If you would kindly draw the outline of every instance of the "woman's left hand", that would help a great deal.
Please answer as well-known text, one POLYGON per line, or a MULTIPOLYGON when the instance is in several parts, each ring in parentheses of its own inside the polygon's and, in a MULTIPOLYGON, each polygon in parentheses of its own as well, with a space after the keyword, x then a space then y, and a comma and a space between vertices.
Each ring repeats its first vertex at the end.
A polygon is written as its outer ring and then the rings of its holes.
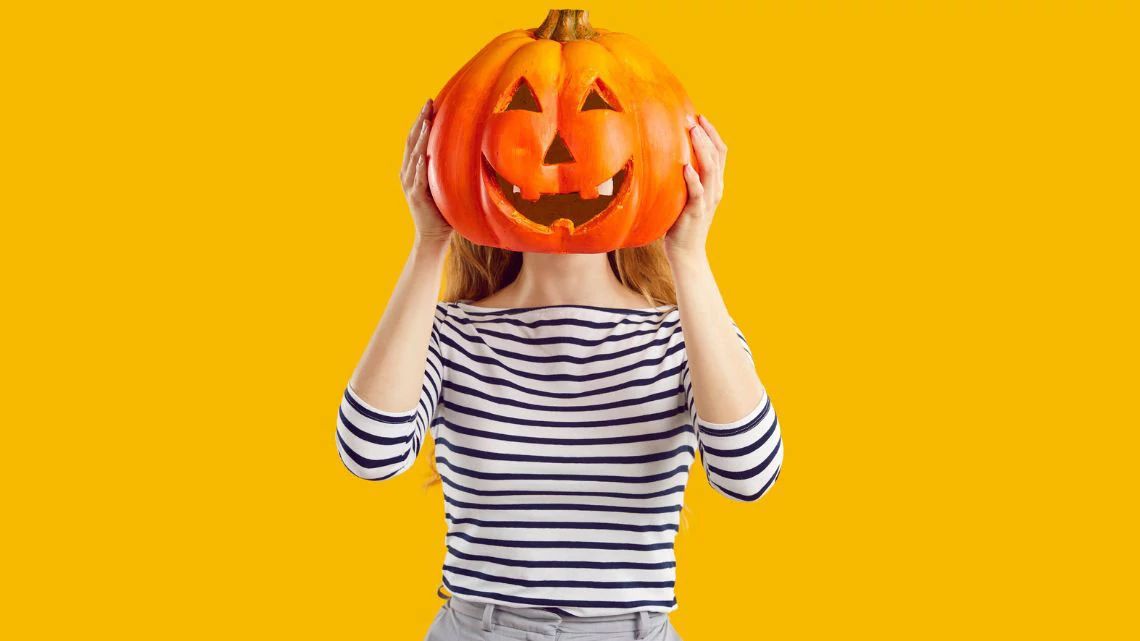
POLYGON ((717 131, 704 115, 699 115, 697 124, 690 126, 689 133, 701 169, 699 174, 690 164, 686 164, 683 170, 688 192, 688 199, 681 213, 664 237, 664 247, 668 256, 679 256, 683 254, 703 254, 713 215, 723 195, 723 178, 727 147, 717 131))

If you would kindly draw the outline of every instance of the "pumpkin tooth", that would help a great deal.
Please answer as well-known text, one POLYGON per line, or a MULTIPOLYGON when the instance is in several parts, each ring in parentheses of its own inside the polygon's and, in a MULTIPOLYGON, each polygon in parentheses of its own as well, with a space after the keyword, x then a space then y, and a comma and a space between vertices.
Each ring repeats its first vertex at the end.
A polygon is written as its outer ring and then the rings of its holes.
POLYGON ((512 185, 512 193, 519 194, 521 191, 520 187, 516 185, 512 185))
POLYGON ((603 196, 612 196, 614 189, 614 182, 612 177, 597 186, 597 193, 603 196))
POLYGON ((588 187, 580 190, 579 192, 579 196, 581 199, 588 200, 596 199, 599 195, 599 191, 597 187, 588 187))
POLYGON ((566 232, 571 234, 574 232, 575 226, 574 222, 569 219, 564 217, 561 217, 551 223, 550 228, 553 230, 560 228, 564 228, 566 232))
POLYGON ((522 189, 521 194, 522 198, 529 201, 538 201, 540 198, 540 194, 537 190, 533 190, 527 189, 522 189))

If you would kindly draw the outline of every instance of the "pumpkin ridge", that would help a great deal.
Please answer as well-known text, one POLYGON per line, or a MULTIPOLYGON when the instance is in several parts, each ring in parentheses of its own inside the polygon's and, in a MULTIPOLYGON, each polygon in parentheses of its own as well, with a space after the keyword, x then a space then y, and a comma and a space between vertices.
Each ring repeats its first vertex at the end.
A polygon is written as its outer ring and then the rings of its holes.
MULTIPOLYGON (((494 66, 486 61, 497 54, 503 55, 503 62, 517 54, 518 50, 534 41, 528 37, 509 37, 516 32, 506 33, 487 44, 460 72, 464 76, 453 84, 449 93, 456 91, 465 85, 472 73, 478 70, 488 69, 493 72, 494 66)), ((487 110, 491 95, 486 93, 473 107, 473 122, 470 129, 474 131, 481 131, 489 116, 487 110)), ((510 240, 493 226, 488 226, 484 231, 494 238, 494 243, 501 246, 510 240)), ((437 103, 434 107, 438 111, 433 115, 432 138, 438 137, 439 132, 439 110, 442 105, 437 103)), ((474 193, 468 194, 478 200, 482 187, 481 182, 469 187, 474 193)), ((441 169, 437 163, 432 163, 432 169, 437 173, 441 169)), ((449 219, 448 223, 455 227, 456 223, 449 219)), ((433 146, 429 139, 429 150, 433 146)))
MULTIPOLYGON (((643 41, 626 33, 618 32, 611 32, 594 40, 618 59, 627 61, 623 68, 628 78, 638 85, 661 87, 669 98, 669 102, 691 112, 690 100, 679 80, 658 56, 654 54, 643 41), (630 65, 628 61, 638 60, 637 66, 630 65)), ((638 193, 641 202, 636 205, 651 211, 657 210, 669 196, 660 190, 649 194, 638 193)), ((639 218, 633 222, 628 232, 632 235, 639 235, 651 221, 645 218, 639 218)), ((643 119, 639 113, 635 120, 639 136, 645 135, 643 119)), ((691 150, 687 129, 680 126, 685 133, 681 143, 682 147, 691 150)), ((700 167, 695 154, 689 153, 689 162, 699 171, 700 167)), ((681 174, 682 164, 676 166, 677 174, 681 174)), ((638 103, 634 108, 640 111, 638 103)))
MULTIPOLYGON (((634 86, 641 86, 647 84, 644 78, 640 75, 629 70, 627 61, 601 37, 597 37, 591 41, 601 47, 615 62, 622 63, 610 67, 615 70, 619 70, 623 74, 627 90, 634 86)), ((639 102, 634 100, 623 103, 623 108, 632 119, 636 130, 638 139, 645 140, 645 131, 639 102)), ((649 211, 654 211, 647 206, 644 190, 638 189, 629 195, 629 207, 635 211, 644 208, 649 211)), ((634 235, 635 230, 639 228, 639 221, 635 218, 625 231, 623 241, 634 235)), ((638 171, 645 171, 641 164, 649 162, 642 150, 638 148, 635 152, 638 156, 638 171)), ((599 31, 599 36, 604 36, 613 33, 607 30, 599 31)))
MULTIPOLYGON (((477 129, 481 132, 490 116, 496 100, 494 95, 488 92, 484 95, 483 102, 479 110, 478 123, 477 129)), ((505 66, 525 49, 534 42, 529 38, 518 38, 519 45, 510 52, 499 66, 500 69, 505 66)), ((495 237, 498 244, 502 245, 506 241, 493 224, 489 226, 491 234, 495 237)), ((481 163, 483 157, 481 139, 476 139, 475 144, 480 148, 479 155, 481 163)), ((477 180, 481 192, 483 188, 482 180, 477 180)))

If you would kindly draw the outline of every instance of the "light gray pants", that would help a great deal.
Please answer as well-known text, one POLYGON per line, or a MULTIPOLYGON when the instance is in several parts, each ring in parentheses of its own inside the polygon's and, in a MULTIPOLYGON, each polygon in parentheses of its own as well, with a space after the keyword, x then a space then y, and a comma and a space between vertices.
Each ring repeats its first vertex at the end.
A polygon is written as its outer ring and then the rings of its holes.
POLYGON ((424 641, 609 641, 628 640, 657 641, 683 641, 672 625, 668 613, 642 611, 615 615, 580 617, 562 615, 546 609, 509 606, 471 601, 452 595, 442 606, 430 626, 424 641))

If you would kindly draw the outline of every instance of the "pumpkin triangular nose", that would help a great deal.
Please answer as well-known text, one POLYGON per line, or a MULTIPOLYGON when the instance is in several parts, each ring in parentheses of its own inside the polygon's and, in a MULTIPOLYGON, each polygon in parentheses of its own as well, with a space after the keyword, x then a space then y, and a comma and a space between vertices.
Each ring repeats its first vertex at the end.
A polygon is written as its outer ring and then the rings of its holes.
POLYGON ((574 162, 574 158, 561 136, 556 131, 556 136, 545 154, 544 165, 551 165, 574 162))

